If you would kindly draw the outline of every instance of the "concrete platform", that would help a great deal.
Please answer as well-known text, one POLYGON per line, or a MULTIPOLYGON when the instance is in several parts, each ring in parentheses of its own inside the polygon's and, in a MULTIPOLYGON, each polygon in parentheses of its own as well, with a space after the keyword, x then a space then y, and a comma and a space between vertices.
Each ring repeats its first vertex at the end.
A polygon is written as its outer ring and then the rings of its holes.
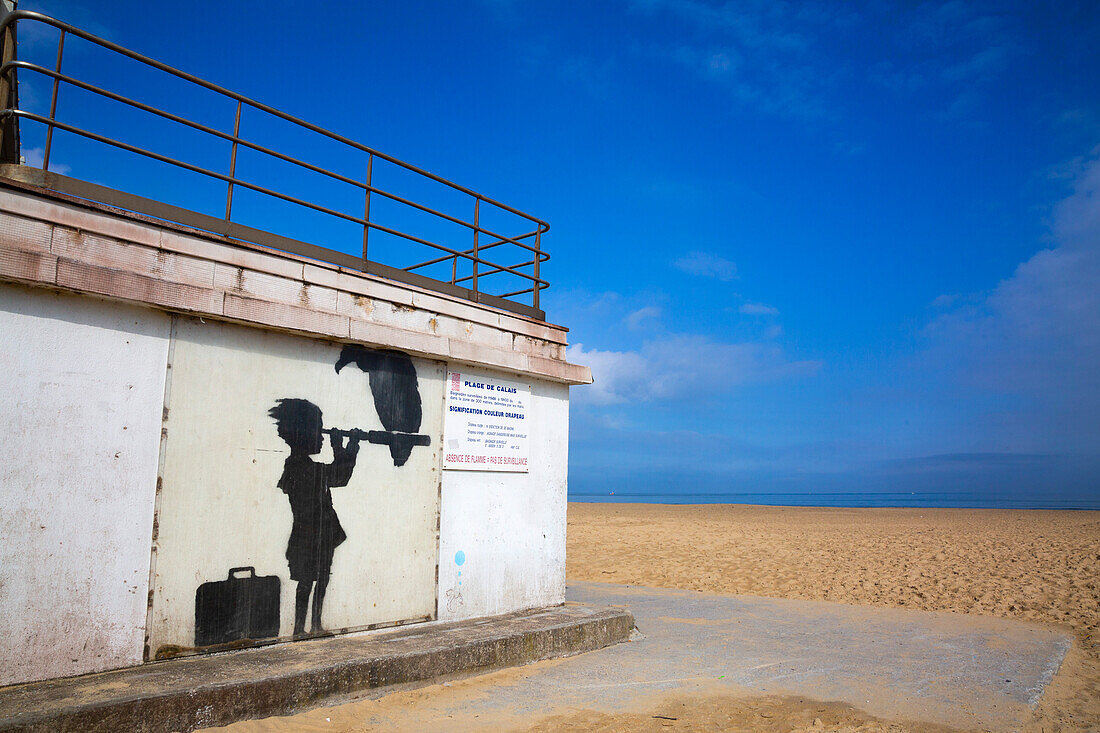
POLYGON ((643 691, 688 686, 702 681, 769 694, 792 694, 824 701, 843 701, 879 717, 923 721, 956 727, 1010 730, 1023 721, 1057 671, 1073 640, 1067 633, 1042 625, 982 616, 740 596, 718 596, 692 592, 580 583, 569 586, 568 599, 588 604, 621 604, 631 610, 646 641, 584 658, 592 662, 591 678, 603 680, 612 673, 614 685, 597 687, 597 698, 623 698, 643 691), (659 669, 646 660, 662 659, 659 669))
POLYGON ((348 694, 371 688, 516 665, 598 649, 627 639, 633 626, 633 617, 625 609, 571 605, 487 619, 441 624, 424 624, 395 631, 297 642, 207 656, 192 657, 92 675, 0 688, 0 731, 188 731, 244 719, 289 714, 318 703, 330 696, 348 694))
POLYGON ((1060 665, 1072 641, 1069 635, 1046 626, 986 617, 741 596, 728 596, 603 584, 579 583, 569 585, 567 598, 587 604, 620 604, 633 612, 642 638, 593 653, 534 665, 487 678, 483 684, 438 684, 419 689, 413 705, 405 694, 370 695, 373 699, 315 711, 285 722, 285 731, 302 729, 434 731, 523 729, 543 717, 583 710, 644 713, 663 695, 791 695, 822 701, 846 702, 877 717, 957 728, 1006 731, 1020 728, 1060 665))

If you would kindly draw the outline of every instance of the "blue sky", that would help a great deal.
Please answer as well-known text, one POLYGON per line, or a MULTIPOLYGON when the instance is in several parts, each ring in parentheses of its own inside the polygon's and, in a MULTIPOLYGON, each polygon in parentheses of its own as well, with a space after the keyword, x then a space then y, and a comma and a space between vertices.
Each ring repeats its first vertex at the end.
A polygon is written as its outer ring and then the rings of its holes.
MULTIPOLYGON (((33 2, 20 3, 91 28, 106 37, 417 164, 549 221, 546 317, 571 329, 570 359, 592 366, 597 384, 573 390, 570 489, 574 496, 745 497, 798 493, 803 501, 895 502, 897 493, 917 492, 943 503, 1100 505, 1100 10, 1095 3, 711 3, 694 0, 626 0, 595 3, 495 2, 459 3, 225 3, 200 9, 192 4, 33 2)), ((141 161, 103 162, 91 149, 59 136, 54 160, 73 174, 131 190, 138 176, 159 194, 217 214, 225 193, 191 180, 146 174, 141 161)), ((174 95, 173 86, 130 73, 124 79, 153 100, 223 127, 232 124, 232 108, 174 95)), ((188 159, 221 166, 226 153, 181 133, 151 129, 137 133, 172 141, 188 159)), ((333 149, 255 120, 253 131, 332 165, 333 149)), ((63 93, 60 109, 96 124, 126 124, 127 118, 63 93)), ((296 215, 297 236, 338 248, 344 232, 296 215)), ((73 45, 72 63, 109 76, 113 64, 73 45)), ((25 35, 28 52, 52 62, 50 35, 25 35)), ((25 105, 47 104, 49 86, 25 81, 25 105)), ((308 178, 285 183, 313 194, 308 178)), ((28 159, 41 141, 25 133, 28 159)))

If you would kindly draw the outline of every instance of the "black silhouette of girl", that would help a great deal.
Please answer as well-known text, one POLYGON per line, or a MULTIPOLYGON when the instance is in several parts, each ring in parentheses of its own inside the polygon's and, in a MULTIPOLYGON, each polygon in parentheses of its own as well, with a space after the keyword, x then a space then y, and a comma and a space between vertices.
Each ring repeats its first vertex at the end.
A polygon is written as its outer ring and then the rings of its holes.
POLYGON ((275 419, 279 436, 290 446, 291 454, 286 460, 278 486, 289 497, 293 522, 286 552, 291 579, 297 582, 296 592, 294 634, 303 635, 311 590, 313 594, 311 633, 322 632, 321 615, 335 548, 347 538, 333 507, 330 488, 347 486, 353 472, 359 447, 358 436, 347 436, 346 447, 343 434, 334 431, 330 436, 334 457, 332 464, 316 463, 310 456, 318 454, 323 446, 322 411, 307 399, 278 399, 276 406, 269 410, 269 415, 275 419))

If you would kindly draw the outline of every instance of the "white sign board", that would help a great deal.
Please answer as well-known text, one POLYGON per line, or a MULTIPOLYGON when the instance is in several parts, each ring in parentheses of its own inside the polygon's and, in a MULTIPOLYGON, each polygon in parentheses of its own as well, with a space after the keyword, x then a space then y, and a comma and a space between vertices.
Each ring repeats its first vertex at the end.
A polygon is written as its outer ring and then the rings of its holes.
POLYGON ((444 426, 444 469, 528 472, 528 408, 530 400, 530 386, 507 380, 466 371, 449 371, 444 426))

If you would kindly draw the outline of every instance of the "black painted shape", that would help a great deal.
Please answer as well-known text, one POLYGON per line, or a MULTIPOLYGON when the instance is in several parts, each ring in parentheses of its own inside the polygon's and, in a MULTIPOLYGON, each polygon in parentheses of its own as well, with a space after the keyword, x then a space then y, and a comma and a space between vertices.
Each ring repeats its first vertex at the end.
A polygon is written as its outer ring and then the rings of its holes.
POLYGON ((195 594, 195 646, 199 647, 226 643, 247 639, 262 639, 279 636, 280 579, 276 576, 257 576, 254 567, 238 567, 230 570, 226 580, 208 582, 200 585, 195 594), (248 577, 235 577, 237 573, 249 573, 248 577))
POLYGON ((330 488, 347 486, 355 467, 360 438, 344 431, 330 431, 333 459, 331 464, 317 463, 310 457, 320 452, 323 445, 322 412, 316 405, 304 399, 288 398, 279 400, 268 414, 276 420, 278 434, 291 447, 291 454, 287 457, 278 486, 288 497, 293 518, 286 554, 291 579, 298 582, 295 597, 295 635, 304 633, 305 618, 311 592, 313 596, 311 632, 321 632, 321 614, 335 549, 347 539, 333 506, 330 488))
POLYGON ((366 440, 372 444, 385 445, 392 445, 395 440, 400 439, 406 439, 410 442, 412 446, 429 446, 431 442, 430 436, 421 434, 397 433, 371 430, 367 434, 366 440))
POLYGON ((367 438, 371 443, 388 445, 395 466, 403 466, 416 445, 430 445, 430 436, 415 434, 420 429, 422 418, 422 407, 415 367, 408 355, 398 351, 368 349, 362 346, 350 344, 344 347, 335 366, 337 372, 350 363, 355 363, 369 378, 369 383, 376 411, 387 433, 372 430, 370 434, 379 433, 375 438, 367 438))

